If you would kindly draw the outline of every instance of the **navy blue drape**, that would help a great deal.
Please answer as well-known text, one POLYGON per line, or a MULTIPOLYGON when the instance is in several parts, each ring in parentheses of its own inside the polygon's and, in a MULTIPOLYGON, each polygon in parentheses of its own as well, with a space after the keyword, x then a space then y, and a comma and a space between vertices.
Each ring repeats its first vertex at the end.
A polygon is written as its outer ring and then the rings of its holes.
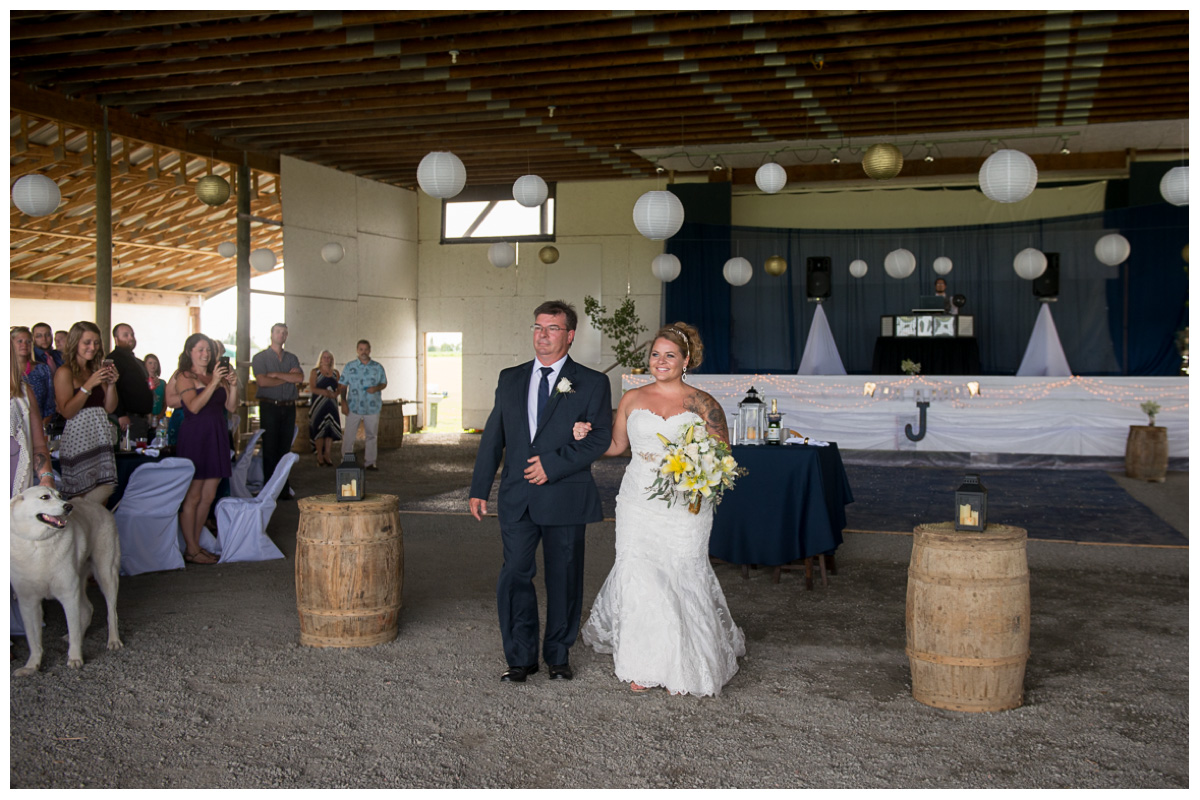
POLYGON ((1041 303, 1033 296, 1030 282, 1014 274, 1013 257, 1026 246, 1060 254, 1060 293, 1051 310, 1069 363, 1076 374, 1177 375, 1181 359, 1174 345, 1176 331, 1187 324, 1187 277, 1180 251, 1187 242, 1187 209, 1165 204, 1012 224, 892 230, 849 229, 837 230, 776 229, 687 223, 666 245, 684 264, 680 277, 664 287, 665 321, 680 319, 697 325, 705 339, 707 372, 757 373, 793 373, 798 369, 816 305, 806 299, 806 259, 812 255, 832 258, 831 295, 824 307, 845 367, 849 373, 869 373, 880 316, 907 313, 922 295, 933 293, 933 259, 949 256, 955 265, 947 278, 950 294, 962 293, 969 299, 962 313, 974 314, 983 370, 985 374, 1014 374, 1020 363, 1041 303), (1128 264, 1109 268, 1095 259, 1094 242, 1107 232, 1121 232, 1132 244, 1128 264), (902 281, 887 276, 882 265, 887 253, 903 246, 917 257, 917 271, 902 281), (721 275, 724 262, 733 255, 744 256, 754 267, 754 278, 744 287, 730 287, 721 275), (768 276, 762 266, 771 255, 782 255, 789 264, 784 276, 768 276), (846 268, 857 257, 870 265, 866 277, 855 280, 846 268))

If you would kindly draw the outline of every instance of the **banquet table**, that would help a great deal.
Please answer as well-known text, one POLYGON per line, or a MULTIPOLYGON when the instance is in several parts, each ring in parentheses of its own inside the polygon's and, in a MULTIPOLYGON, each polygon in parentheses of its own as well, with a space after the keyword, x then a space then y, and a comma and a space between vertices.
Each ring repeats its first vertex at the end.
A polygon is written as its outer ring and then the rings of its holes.
POLYGON ((709 550, 711 556, 733 564, 750 565, 786 565, 796 561, 833 553, 842 541, 841 531, 846 527, 845 505, 854 501, 836 442, 826 447, 804 445, 760 446, 735 446, 732 453, 739 465, 748 469, 716 508, 709 550))

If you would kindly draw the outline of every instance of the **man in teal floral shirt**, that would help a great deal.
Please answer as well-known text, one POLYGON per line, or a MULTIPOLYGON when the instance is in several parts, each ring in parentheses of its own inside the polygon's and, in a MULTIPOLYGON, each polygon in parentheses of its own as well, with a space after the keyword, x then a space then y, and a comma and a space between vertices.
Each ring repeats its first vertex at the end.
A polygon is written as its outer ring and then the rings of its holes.
POLYGON ((353 454, 360 421, 363 425, 365 433, 364 469, 377 471, 377 435, 382 402, 381 392, 387 385, 385 370, 382 365, 370 359, 371 347, 370 342, 364 339, 357 343, 357 360, 347 363, 340 376, 341 409, 345 419, 342 443, 343 456, 353 454))

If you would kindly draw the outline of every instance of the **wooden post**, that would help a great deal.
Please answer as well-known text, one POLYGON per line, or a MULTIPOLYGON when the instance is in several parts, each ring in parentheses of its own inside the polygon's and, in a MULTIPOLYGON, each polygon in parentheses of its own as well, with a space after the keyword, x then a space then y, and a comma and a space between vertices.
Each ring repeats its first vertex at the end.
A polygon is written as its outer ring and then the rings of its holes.
POLYGON ((250 170, 246 156, 237 170, 237 230, 236 234, 237 250, 236 292, 237 299, 236 322, 237 375, 241 385, 245 386, 249 379, 249 363, 253 355, 250 351, 250 311, 251 307, 250 286, 250 217, 251 205, 250 170))
POLYGON ((97 142, 98 151, 95 164, 96 269, 95 322, 99 328, 104 351, 111 351, 112 262, 112 217, 111 206, 112 198, 111 175, 111 140, 106 107, 102 133, 97 142))

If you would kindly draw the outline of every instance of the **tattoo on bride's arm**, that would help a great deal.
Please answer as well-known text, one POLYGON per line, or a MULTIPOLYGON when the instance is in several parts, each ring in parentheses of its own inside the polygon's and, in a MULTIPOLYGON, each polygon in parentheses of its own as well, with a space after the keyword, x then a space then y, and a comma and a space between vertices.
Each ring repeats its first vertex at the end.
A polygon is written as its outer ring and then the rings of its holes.
POLYGON ((698 394, 688 399, 685 403, 686 410, 691 411, 699 416, 706 422, 709 433, 724 440, 728 439, 727 425, 725 416, 721 407, 711 396, 698 394))

